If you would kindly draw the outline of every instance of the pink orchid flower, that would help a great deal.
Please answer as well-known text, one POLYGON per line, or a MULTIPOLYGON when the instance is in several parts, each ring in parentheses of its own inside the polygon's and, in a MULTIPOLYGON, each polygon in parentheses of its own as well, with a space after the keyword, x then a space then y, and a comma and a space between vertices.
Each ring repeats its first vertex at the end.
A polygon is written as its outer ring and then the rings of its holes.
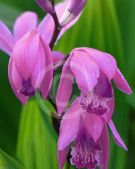
POLYGON ((88 0, 66 0, 67 4, 65 11, 60 21, 61 25, 65 25, 69 23, 75 18, 81 14, 84 7, 87 1, 88 0))
POLYGON ((88 102, 92 104, 92 106, 97 106, 98 109, 101 105, 102 110, 103 109, 105 108, 108 101, 110 101, 110 99, 105 95, 109 95, 112 89, 111 85, 111 81, 113 80, 117 88, 124 92, 128 94, 129 94, 133 93, 128 84, 117 66, 115 59, 109 54, 90 48, 77 48, 72 51, 69 57, 65 63, 63 67, 62 73, 59 86, 58 89, 56 99, 56 103, 58 111, 58 114, 61 115, 64 111, 69 101, 70 97, 72 93, 74 77, 76 81, 78 86, 81 92, 81 94, 85 99, 86 95, 88 100, 87 99, 86 103, 88 102), (102 93, 106 92, 106 94, 102 93))
POLYGON ((13 90, 15 94, 22 103, 25 104, 29 98, 30 97, 34 95, 36 91, 39 91, 42 95, 43 98, 46 98, 51 87, 53 76, 53 64, 51 51, 49 47, 44 41, 40 35, 36 30, 27 33, 20 39, 15 43, 9 63, 8 72, 10 83, 13 90))
POLYGON ((110 55, 106 53, 93 49, 89 48, 79 48, 73 50, 70 55, 63 68, 62 74, 56 98, 56 102, 58 110, 59 116, 64 111, 72 92, 73 83, 74 77, 81 92, 80 96, 77 97, 74 102, 71 106, 66 112, 62 120, 60 130, 60 134, 58 144, 58 152, 59 168, 62 169, 69 149, 72 142, 74 143, 73 149, 71 153, 72 156, 71 160, 71 164, 76 165, 77 168, 85 168, 92 169, 98 166, 102 169, 107 169, 109 156, 109 148, 108 133, 106 127, 106 121, 109 126, 112 132, 115 142, 120 146, 127 150, 126 146, 119 135, 111 119, 112 115, 114 111, 114 94, 111 82, 113 80, 118 88, 127 94, 131 94, 131 90, 128 84, 117 67, 115 59, 110 55))
MULTIPOLYGON (((56 63, 64 57, 60 52, 55 51, 51 53, 49 46, 55 27, 55 25, 52 17, 48 14, 37 27, 37 17, 36 13, 32 12, 25 12, 16 19, 13 29, 13 35, 4 23, 0 20, 0 49, 6 53, 11 56, 9 63, 9 77, 10 83, 15 94, 22 103, 25 104, 30 96, 34 95, 35 91, 39 90, 44 98, 46 98, 49 91, 52 83, 53 71, 52 62, 56 63)), ((64 2, 56 5, 55 9, 59 19, 60 19, 62 15, 62 11, 66 8, 66 3, 64 2)), ((79 18, 75 18, 75 20, 71 23, 64 27, 63 26, 59 39, 63 35, 65 31, 71 27, 77 20, 79 18)))
POLYGON ((60 134, 58 142, 58 159, 59 169, 62 169, 66 160, 67 155, 70 149, 70 145, 72 144, 71 157, 70 161, 72 165, 74 165, 78 168, 85 168, 92 169, 96 167, 97 166, 103 166, 102 169, 107 169, 109 154, 109 144, 108 131, 106 126, 105 125, 103 129, 102 127, 102 133, 100 130, 100 135, 96 142, 93 138, 93 133, 95 136, 100 128, 97 124, 100 122, 100 118, 96 119, 94 114, 90 116, 89 115, 88 113, 84 112, 81 111, 80 106, 78 100, 76 100, 71 106, 69 110, 65 113, 61 122, 60 130, 60 134), (96 129, 99 128, 98 130, 96 129))
MULTIPOLYGON (((108 169, 109 151, 109 136, 107 127, 106 122, 108 120, 108 124, 112 132, 115 141, 117 145, 118 145, 126 150, 127 150, 127 148, 116 129, 112 120, 107 118, 113 113, 113 97, 109 106, 109 103, 108 106, 108 110, 103 114, 104 110, 100 106, 102 105, 100 105, 98 111, 96 107, 90 105, 87 107, 83 107, 87 105, 83 103, 87 100, 82 100, 82 96, 78 97, 78 99, 77 97, 71 106, 67 111, 63 117, 61 122, 59 139, 58 142, 58 155, 59 169, 62 169, 66 160, 67 155, 70 149, 70 145, 72 144, 71 158, 70 160, 72 165, 74 165, 78 168, 84 168, 93 169, 97 166, 101 169, 108 169)), ((112 93, 106 93, 106 91, 105 90, 103 94, 107 95, 108 96, 112 93)))

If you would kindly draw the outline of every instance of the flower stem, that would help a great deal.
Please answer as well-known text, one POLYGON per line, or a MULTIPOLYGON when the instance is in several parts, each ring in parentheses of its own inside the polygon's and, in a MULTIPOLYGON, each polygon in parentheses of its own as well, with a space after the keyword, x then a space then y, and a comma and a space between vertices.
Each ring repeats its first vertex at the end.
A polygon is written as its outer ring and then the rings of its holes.
POLYGON ((55 25, 55 27, 52 38, 49 45, 52 50, 54 46, 54 45, 61 30, 61 28, 57 15, 55 11, 52 15, 55 25))

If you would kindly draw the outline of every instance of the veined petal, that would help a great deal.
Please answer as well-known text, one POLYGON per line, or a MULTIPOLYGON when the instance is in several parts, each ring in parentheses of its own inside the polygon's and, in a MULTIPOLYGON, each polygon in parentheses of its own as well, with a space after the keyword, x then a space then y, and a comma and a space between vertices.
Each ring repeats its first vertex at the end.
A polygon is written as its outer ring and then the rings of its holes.
POLYGON ((44 40, 46 43, 47 41, 48 45, 51 40, 53 34, 54 28, 54 22, 52 17, 49 13, 48 15, 44 17, 44 18, 39 25, 38 28, 39 31, 42 36, 42 37, 44 40))
POLYGON ((121 147, 127 151, 127 148, 124 142, 121 138, 115 127, 115 126, 112 120, 111 119, 108 123, 109 126, 112 132, 114 139, 114 140, 117 145, 121 147))
POLYGON ((43 37, 40 37, 42 44, 44 48, 46 60, 45 76, 44 77, 41 85, 40 88, 41 93, 43 98, 46 98, 50 90, 52 85, 53 75, 53 63, 52 54, 50 49, 48 45, 42 38, 43 37))
POLYGON ((93 139, 96 143, 99 139, 102 133, 104 126, 104 122, 103 118, 95 114, 90 113, 86 113, 82 115, 84 116, 83 117, 84 125, 89 134, 93 139))
MULTIPOLYGON (((31 78, 33 87, 37 90, 40 90, 41 84, 45 77, 46 71, 46 53, 42 43, 42 41, 40 41, 39 44, 39 51, 38 56, 36 60, 36 65, 34 66, 31 78)), ((45 89, 45 86, 44 87, 45 89)))
POLYGON ((17 41, 15 45, 12 54, 13 59, 14 57, 15 64, 20 75, 26 80, 30 77, 33 71, 34 65, 35 67, 37 56, 38 58, 39 50, 39 33, 38 35, 37 31, 33 31, 29 32, 25 35, 19 40, 17 41))
POLYGON ((17 40, 21 38, 23 36, 28 32, 33 30, 36 29, 37 25, 37 17, 36 13, 28 11, 29 12, 26 12, 21 15, 16 19, 13 30, 14 32, 15 39, 17 40))
POLYGON ((100 143, 102 151, 102 153, 100 153, 99 164, 99 168, 102 169, 108 169, 109 154, 110 153, 109 142, 109 135, 107 126, 105 125, 100 139, 100 143))
POLYGON ((64 54, 58 51, 54 51, 52 52, 53 60, 53 64, 57 64, 59 61, 63 60, 65 56, 64 55, 64 54))
POLYGON ((63 117, 62 122, 61 120, 60 133, 58 143, 58 150, 64 150, 68 145, 69 147, 70 143, 74 141, 77 135, 80 123, 80 116, 82 112, 80 108, 80 104, 79 104, 77 99, 76 99, 71 106, 67 111, 63 117))
POLYGON ((67 105, 69 100, 72 93, 73 83, 74 78, 72 73, 70 69, 70 56, 65 63, 63 67, 62 74, 60 79, 60 83, 59 84, 57 93, 56 98, 56 102, 58 114, 61 115, 64 111, 67 105))
POLYGON ((22 84, 22 80, 18 72, 17 71, 17 70, 13 61, 12 56, 9 61, 8 70, 8 75, 10 83, 14 93, 18 99, 23 103, 21 104, 26 104, 26 103, 28 99, 28 97, 21 94, 19 91, 21 88, 22 84))
POLYGON ((12 34, 6 25, 1 21, 0 22, 0 49, 9 55, 11 54, 14 44, 14 38, 12 34))
POLYGON ((90 91, 94 88, 97 83, 99 75, 100 71, 99 73, 99 69, 97 65, 97 64, 92 61, 86 52, 80 51, 73 51, 73 53, 71 53, 72 58, 70 64, 71 71, 72 71, 74 75, 77 82, 77 84, 80 90, 83 91, 90 91))
POLYGON ((117 88, 121 90, 123 92, 127 94, 131 94, 132 92, 132 90, 127 82, 122 74, 118 68, 113 78, 114 81, 117 88))
POLYGON ((58 149, 58 161, 59 169, 63 169, 67 156, 70 148, 70 146, 67 147, 63 150, 59 151, 58 149))
POLYGON ((86 50, 89 54, 89 55, 93 61, 95 61, 98 65, 99 67, 102 71, 108 78, 110 81, 113 78, 116 72, 117 66, 115 59, 109 54, 104 52, 99 51, 95 49, 89 48, 81 48, 82 50, 86 50))

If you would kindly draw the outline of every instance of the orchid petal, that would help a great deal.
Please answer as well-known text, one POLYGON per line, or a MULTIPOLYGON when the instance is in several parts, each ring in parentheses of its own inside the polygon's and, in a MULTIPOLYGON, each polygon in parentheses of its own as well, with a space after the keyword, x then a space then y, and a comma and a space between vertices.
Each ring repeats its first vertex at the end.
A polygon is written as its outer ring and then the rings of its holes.
POLYGON ((51 51, 47 43, 41 38, 42 44, 44 48, 46 59, 46 66, 45 75, 40 88, 41 93, 43 98, 46 98, 50 90, 52 85, 53 73, 53 61, 51 51))
POLYGON ((101 72, 100 71, 100 75, 98 79, 98 82, 94 89, 97 95, 102 98, 104 97, 107 98, 111 98, 112 96, 112 88, 111 81, 109 81, 107 77, 101 72))
POLYGON ((73 86, 73 82, 74 78, 72 73, 70 69, 70 56, 65 63, 63 67, 62 73, 60 81, 58 88, 56 99, 56 103, 59 116, 60 115, 64 112, 64 108, 65 109, 67 105, 69 100, 72 93, 73 86))
MULTIPOLYGON (((52 17, 49 13, 41 22, 38 28, 39 31, 42 35, 44 40, 49 44, 51 40, 55 27, 55 25, 52 17)), ((60 3, 59 4, 55 6, 55 8, 59 21, 60 21, 65 10, 67 5, 67 1, 60 3)), ((68 24, 62 28, 62 29, 58 38, 59 40, 65 32, 76 23, 80 16, 80 15, 78 16, 68 24)))
POLYGON ((132 92, 132 90, 127 82, 122 74, 118 68, 116 72, 116 73, 113 79, 115 83, 115 84, 117 87, 119 89, 123 92, 129 94, 133 93, 132 92))
POLYGON ((37 90, 41 90, 40 89, 41 84, 44 79, 46 72, 46 55, 45 50, 43 46, 41 40, 39 43, 39 51, 38 56, 36 60, 36 64, 33 69, 32 77, 31 78, 33 87, 37 90))
POLYGON ((31 31, 35 29, 36 29, 37 25, 37 17, 36 13, 28 11, 29 12, 26 12, 21 15, 16 19, 13 30, 16 41, 17 40, 21 38, 23 36, 29 31, 31 31))
POLYGON ((70 146, 67 147, 63 150, 59 151, 58 149, 58 159, 59 169, 63 169, 67 156, 70 148, 70 146))
POLYGON ((86 52, 80 51, 75 51, 71 54, 72 58, 70 63, 70 67, 76 79, 78 86, 81 91, 90 91, 94 88, 97 83, 99 75, 99 69, 97 65, 93 62, 87 54, 86 52))
POLYGON ((62 121, 61 122, 60 130, 60 134, 58 142, 58 150, 62 150, 66 148, 68 146, 69 146, 72 141, 74 141, 77 135, 79 127, 80 121, 80 116, 82 112, 81 113, 80 104, 79 105, 78 100, 76 99, 71 106, 67 111, 63 117, 62 121))
POLYGON ((33 32, 29 32, 19 40, 16 43, 13 50, 12 57, 14 58, 15 64, 20 75, 26 80, 30 77, 33 71, 34 65, 35 67, 37 57, 39 53, 39 33, 38 35, 37 31, 31 31, 33 32))
POLYGON ((112 98, 108 99, 107 104, 108 109, 103 116, 104 119, 108 122, 112 117, 112 115, 114 111, 114 95, 112 98))
POLYGON ((102 133, 104 126, 104 122, 103 118, 95 114, 89 113, 85 113, 83 117, 84 125, 89 134, 93 139, 96 143, 99 139, 102 133))
POLYGON ((21 104, 26 104, 26 103, 28 99, 28 97, 23 95, 19 92, 18 92, 21 88, 22 82, 21 78, 17 71, 17 70, 13 61, 13 60, 12 56, 9 61, 8 72, 9 80, 14 93, 18 99, 23 103, 21 104))
POLYGON ((115 127, 115 126, 112 120, 111 119, 108 123, 109 126, 112 132, 114 139, 114 140, 117 145, 121 147, 127 151, 127 148, 124 142, 121 138, 115 127))
POLYGON ((91 57, 91 59, 97 63, 99 67, 102 71, 108 78, 110 81, 113 78, 116 72, 117 66, 115 59, 109 54, 104 52, 99 51, 95 49, 89 48, 83 48, 80 50, 84 50, 88 52, 90 57, 91 57))
POLYGON ((12 34, 5 24, 1 21, 0 22, 0 49, 2 50, 9 55, 11 54, 14 44, 14 39, 12 34))
POLYGON ((58 51, 54 51, 52 52, 53 60, 53 64, 56 64, 60 61, 64 59, 65 55, 62 53, 58 51))
POLYGON ((109 135, 107 126, 105 125, 100 139, 100 143, 102 151, 101 155, 100 153, 99 168, 102 169, 108 169, 109 154, 110 151, 109 146, 109 135))

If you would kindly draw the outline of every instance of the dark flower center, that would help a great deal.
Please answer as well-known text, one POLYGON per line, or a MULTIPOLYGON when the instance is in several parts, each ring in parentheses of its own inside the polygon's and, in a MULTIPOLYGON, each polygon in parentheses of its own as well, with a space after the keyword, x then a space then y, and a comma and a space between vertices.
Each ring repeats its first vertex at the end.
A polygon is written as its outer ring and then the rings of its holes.
POLYGON ((81 94, 81 99, 80 103, 83 109, 87 111, 88 113, 92 113, 100 115, 102 115, 108 110, 107 101, 108 99, 104 97, 99 97, 93 90, 92 92, 84 93, 81 94))
POLYGON ((31 80, 29 79, 27 80, 23 80, 22 83, 22 87, 20 91, 19 92, 25 96, 33 96, 35 93, 35 91, 31 83, 31 80))
POLYGON ((71 158, 71 164, 76 166, 78 168, 84 168, 93 169, 97 166, 99 165, 99 153, 101 153, 101 148, 99 144, 94 142, 92 139, 91 139, 82 138, 78 140, 73 148, 71 152, 72 157, 71 158))

